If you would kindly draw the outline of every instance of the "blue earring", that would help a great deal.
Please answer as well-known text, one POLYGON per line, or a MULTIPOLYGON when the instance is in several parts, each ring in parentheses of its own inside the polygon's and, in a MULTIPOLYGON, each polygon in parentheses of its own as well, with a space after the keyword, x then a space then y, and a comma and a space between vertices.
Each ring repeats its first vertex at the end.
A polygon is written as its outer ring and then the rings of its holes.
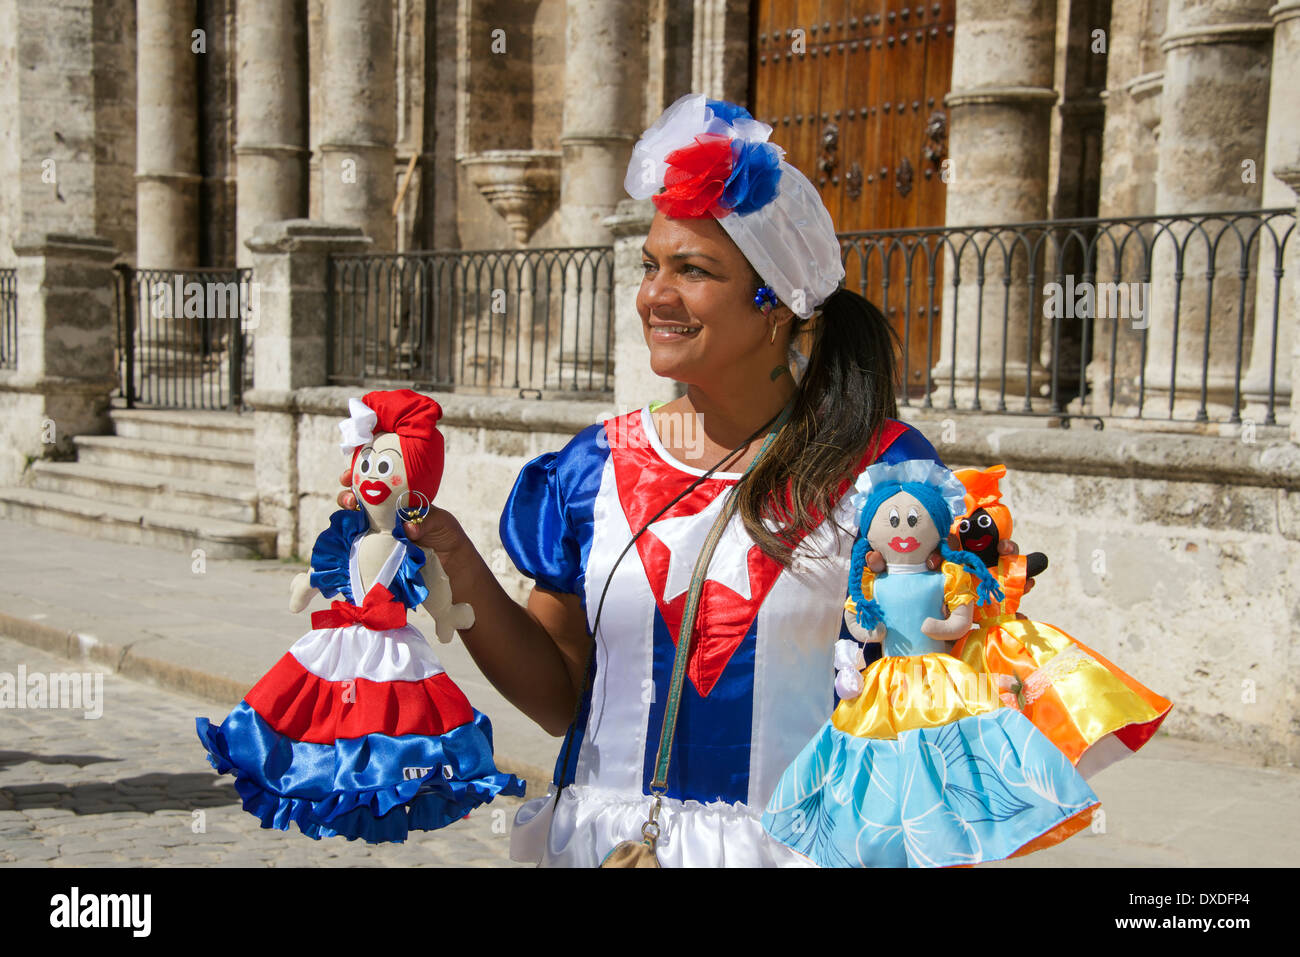
POLYGON ((774 291, 768 285, 761 285, 757 291, 753 301, 756 307, 766 315, 770 312, 772 308, 778 304, 778 300, 774 291))

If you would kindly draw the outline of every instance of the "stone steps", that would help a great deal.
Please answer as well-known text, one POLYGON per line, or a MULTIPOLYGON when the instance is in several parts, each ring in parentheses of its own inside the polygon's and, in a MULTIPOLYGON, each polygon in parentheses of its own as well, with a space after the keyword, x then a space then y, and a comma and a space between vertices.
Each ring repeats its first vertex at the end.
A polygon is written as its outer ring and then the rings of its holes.
POLYGON ((250 449, 208 448, 201 446, 115 436, 86 435, 74 437, 73 441, 77 451, 77 461, 94 466, 177 477, 202 479, 214 483, 231 483, 240 488, 254 488, 254 452, 250 449))
POLYGON ((189 445, 247 451, 252 449, 254 434, 251 416, 228 412, 198 412, 127 409, 114 409, 109 412, 116 435, 124 438, 145 439, 180 445, 189 445))
POLYGON ((170 476, 91 465, 84 462, 60 462, 39 460, 32 465, 31 487, 36 490, 56 492, 94 501, 104 501, 141 508, 157 508, 168 511, 236 522, 255 523, 257 518, 257 495, 255 490, 226 484, 215 485, 205 480, 170 476))
POLYGON ((43 489, 11 487, 0 489, 0 516, 36 525, 127 543, 174 549, 189 552, 202 548, 206 558, 254 558, 275 556, 276 531, 273 527, 87 499, 81 497, 43 489))
POLYGON ((189 551, 201 549, 211 558, 275 557, 277 529, 258 523, 252 418, 226 412, 112 409, 110 415, 117 434, 73 436, 77 461, 36 460, 25 474, 22 487, 0 488, 0 516, 102 539, 189 551))

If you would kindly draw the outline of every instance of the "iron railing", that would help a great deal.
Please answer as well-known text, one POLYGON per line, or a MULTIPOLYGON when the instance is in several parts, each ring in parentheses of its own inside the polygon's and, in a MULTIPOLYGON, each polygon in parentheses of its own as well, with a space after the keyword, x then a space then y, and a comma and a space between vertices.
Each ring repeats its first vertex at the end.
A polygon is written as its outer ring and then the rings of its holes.
POLYGON ((421 390, 499 392, 539 398, 549 395, 606 396, 612 392, 613 256, 612 247, 574 247, 507 251, 416 251, 397 254, 340 254, 330 258, 327 351, 328 379, 337 384, 404 384, 421 390))
POLYGON ((929 408, 982 410, 1018 414, 1095 418, 1113 416, 1241 423, 1244 414, 1259 424, 1274 425, 1279 398, 1279 363, 1290 362, 1289 338, 1297 307, 1286 275, 1287 243, 1296 227, 1293 208, 1175 215, 1084 219, 845 233, 840 237, 849 286, 879 304, 901 335, 904 388, 899 403, 929 408))
POLYGON ((182 270, 135 268, 121 263, 115 269, 119 394, 129 408, 140 405, 158 408, 243 410, 243 394, 252 384, 252 332, 257 322, 258 298, 250 269, 191 268, 182 270))
POLYGON ((17 272, 15 268, 0 269, 0 369, 16 369, 18 348, 17 297, 17 272))

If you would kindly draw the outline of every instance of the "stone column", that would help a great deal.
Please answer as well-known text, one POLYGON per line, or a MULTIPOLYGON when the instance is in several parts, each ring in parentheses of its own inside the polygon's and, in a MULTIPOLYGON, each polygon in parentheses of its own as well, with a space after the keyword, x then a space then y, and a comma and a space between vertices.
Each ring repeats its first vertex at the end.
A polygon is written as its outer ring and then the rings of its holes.
MULTIPOLYGON (((1300 330, 1296 330, 1300 322, 1300 314, 1294 309, 1280 316, 1280 326, 1289 333, 1290 345, 1289 356, 1278 351, 1278 369, 1289 368, 1291 383, 1300 382, 1300 330)), ((1293 192, 1293 202, 1300 201, 1300 150, 1296 151, 1292 165, 1274 168, 1273 174, 1293 192)), ((1300 445, 1300 390, 1293 389, 1289 395, 1290 415, 1289 437, 1291 442, 1300 445)), ((1289 289, 1289 294, 1293 302, 1300 302, 1300 270, 1288 269, 1283 281, 1289 289)), ((1300 217, 1300 205, 1297 205, 1297 216, 1300 217)))
POLYGON ((261 223, 293 219, 306 215, 306 207, 305 24, 299 15, 299 0, 237 0, 237 65, 238 75, 237 126, 239 138, 235 150, 237 161, 236 256, 239 267, 251 266, 252 254, 245 244, 261 223))
MULTIPOLYGON (((743 104, 748 98, 749 77, 750 5, 746 0, 694 0, 692 76, 690 91, 743 104)), ((664 76, 665 93, 671 93, 676 85, 676 77, 664 76)), ((665 104, 675 101, 677 95, 665 95, 665 104)))
MULTIPOLYGON (((1051 108, 1057 98, 1054 83, 1056 0, 958 0, 952 86, 945 102, 950 110, 950 179, 947 190, 946 225, 960 226, 1040 220, 1047 216, 1051 108)), ((1042 295, 1028 288, 1028 267, 1024 252, 1004 256, 986 234, 977 234, 981 245, 987 245, 983 293, 977 288, 977 258, 970 250, 962 256, 959 293, 955 296, 952 284, 958 265, 950 251, 945 257, 942 353, 935 371, 935 401, 946 407, 955 373, 958 405, 975 397, 983 408, 991 406, 1001 388, 1002 355, 1006 351, 1007 395, 1025 395, 1027 374, 1031 395, 1047 377, 1038 359, 1039 340, 1029 355, 1029 330, 1042 314, 1042 295), (974 395, 978 351, 979 396, 974 395), (1003 335, 1004 310, 1009 322, 1003 335)), ((1043 282, 1043 264, 1039 261, 1037 281, 1043 282)))
POLYGON ((17 258, 18 332, 17 369, 0 371, 0 486, 17 482, 29 459, 73 454, 73 435, 107 432, 109 396, 116 384, 115 358, 114 289, 111 265, 117 254, 108 240, 99 237, 26 233, 12 244, 17 258))
POLYGON ((137 265, 146 268, 184 268, 198 265, 199 232, 198 213, 199 182, 196 63, 191 48, 191 33, 196 24, 193 0, 139 0, 137 20, 137 265))
POLYGON ((372 242, 355 226, 302 220, 262 223, 248 242, 253 262, 253 282, 258 284, 260 300, 255 332, 255 389, 245 394, 246 403, 253 408, 256 445, 255 473, 259 499, 258 520, 279 529, 277 552, 281 558, 293 554, 297 546, 298 514, 297 430, 293 396, 296 390, 328 384, 327 335, 329 327, 328 260, 332 253, 371 252, 372 242))
MULTIPOLYGON (((1249 370, 1242 387, 1247 406, 1243 417, 1266 424, 1287 419, 1293 384, 1288 358, 1291 351, 1295 316, 1300 305, 1291 276, 1300 269, 1300 243, 1292 236, 1285 254, 1285 273, 1276 296, 1274 270, 1276 246, 1268 230, 1261 233, 1253 341, 1251 345, 1249 370), (1276 341, 1274 335, 1274 310, 1278 318, 1276 341)), ((1300 156, 1300 130, 1293 92, 1300 88, 1300 0, 1285 0, 1268 10, 1274 24, 1266 150, 1261 168, 1263 209, 1290 206, 1295 196, 1272 167, 1300 156)), ((1279 239, 1287 226, 1275 222, 1275 232, 1279 239)))
POLYGON ((560 203, 564 241, 576 245, 609 244, 613 237, 603 221, 626 195, 623 184, 631 149, 642 130, 644 110, 641 87, 645 58, 646 0, 611 3, 601 0, 566 0, 566 62, 561 146, 563 151, 560 203))
POLYGON ((322 177, 322 218, 327 221, 360 227, 374 242, 376 251, 385 252, 395 249, 395 221, 392 209, 395 199, 395 69, 391 2, 369 3, 364 0, 324 0, 323 83, 323 109, 319 118, 322 177))
MULTIPOLYGON (((1156 192, 1158 214, 1258 208, 1261 186, 1243 175, 1243 162, 1254 163, 1257 179, 1264 176, 1266 115, 1269 93, 1271 23, 1267 16, 1268 0, 1171 0, 1162 48, 1166 54, 1156 192)), ((1209 257, 1204 240, 1189 240, 1182 264, 1181 296, 1177 295, 1175 247, 1167 238, 1154 244, 1146 370, 1146 414, 1169 415, 1171 372, 1175 359, 1174 416, 1187 419, 1200 411, 1208 311, 1210 324, 1206 403, 1215 407, 1212 418, 1229 415, 1235 386, 1238 325, 1242 292, 1237 275, 1243 264, 1241 250, 1230 234, 1216 255, 1213 301, 1207 303, 1209 257), (1177 340, 1174 335, 1176 304, 1178 308, 1177 340)), ((1255 291, 1251 280, 1245 295, 1245 332, 1248 337, 1255 291)))
MULTIPOLYGON (((644 110, 642 83, 645 72, 647 15, 646 0, 609 3, 604 0, 567 0, 564 100, 560 141, 562 152, 559 217, 561 236, 571 245, 610 245, 614 237, 604 221, 626 195, 623 185, 631 149, 642 130, 644 110)), ((583 296, 567 299, 561 341, 577 342, 576 354, 566 354, 558 365, 562 384, 592 369, 600 376, 608 349, 607 330, 598 322, 594 330, 579 329, 575 338, 574 327, 607 309, 610 289, 592 288, 589 279, 572 266, 566 270, 566 282, 572 288, 583 282, 583 296), (570 360, 578 365, 576 370, 567 367, 570 360)))
POLYGON ((641 249, 648 235, 655 209, 651 201, 626 199, 619 203, 614 214, 602 221, 614 236, 614 387, 614 402, 619 413, 635 410, 652 401, 670 401, 679 394, 678 383, 656 374, 651 371, 641 318, 636 308, 636 297, 642 280, 641 249))

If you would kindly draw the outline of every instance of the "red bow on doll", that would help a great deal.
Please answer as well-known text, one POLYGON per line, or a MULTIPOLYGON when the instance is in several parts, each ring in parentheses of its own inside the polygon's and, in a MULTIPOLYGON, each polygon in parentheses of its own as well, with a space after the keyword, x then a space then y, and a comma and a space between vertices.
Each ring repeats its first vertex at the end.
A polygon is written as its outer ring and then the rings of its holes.
POLYGON ((332 601, 330 609, 312 612, 311 623, 314 629, 345 627, 355 623, 377 631, 399 628, 406 624, 406 607, 395 599, 391 592, 384 585, 375 584, 367 594, 361 607, 342 600, 332 601))

